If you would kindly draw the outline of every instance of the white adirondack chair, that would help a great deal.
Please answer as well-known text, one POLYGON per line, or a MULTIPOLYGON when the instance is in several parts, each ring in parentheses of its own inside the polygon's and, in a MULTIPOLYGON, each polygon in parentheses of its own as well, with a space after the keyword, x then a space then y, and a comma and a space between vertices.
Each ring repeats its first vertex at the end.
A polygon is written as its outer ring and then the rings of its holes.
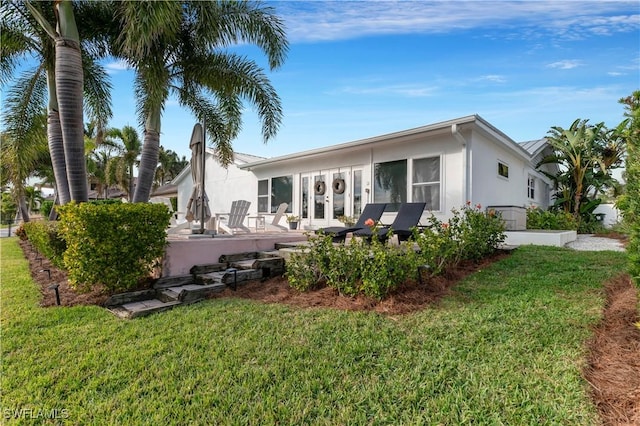
POLYGON ((272 231, 288 231, 288 227, 279 224, 280 221, 285 214, 288 204, 286 203, 281 203, 278 208, 275 214, 271 223, 265 223, 265 230, 267 231, 271 230, 272 231))
POLYGON ((215 213, 217 230, 228 234, 233 235, 239 232, 244 232, 249 233, 250 229, 244 225, 244 220, 246 219, 251 202, 244 200, 237 200, 232 202, 230 213, 215 213))

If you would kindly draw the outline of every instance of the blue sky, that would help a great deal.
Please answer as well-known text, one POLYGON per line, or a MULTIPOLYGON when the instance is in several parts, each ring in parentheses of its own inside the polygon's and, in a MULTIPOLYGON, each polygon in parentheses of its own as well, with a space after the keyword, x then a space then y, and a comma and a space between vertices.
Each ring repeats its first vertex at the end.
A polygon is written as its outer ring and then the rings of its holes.
MULTIPOLYGON (((285 21, 290 47, 284 66, 267 74, 282 99, 284 119, 276 137, 266 145, 262 141, 259 122, 249 103, 243 119, 243 131, 233 143, 235 151, 269 157, 366 138, 478 113, 517 142, 544 137, 551 126, 569 127, 576 118, 590 119, 593 123, 603 121, 612 128, 622 120, 623 109, 617 100, 640 88, 640 2, 628 2, 598 1, 469 1, 356 1, 352 2, 292 1, 268 2, 285 21)), ((195 118, 171 99, 163 114, 161 144, 185 156, 190 154, 188 145, 195 118)), ((132 72, 124 70, 116 63, 108 63, 114 89, 112 127, 137 124, 132 84, 132 72)), ((264 56, 253 46, 241 46, 233 50, 251 58, 267 69, 264 56)))

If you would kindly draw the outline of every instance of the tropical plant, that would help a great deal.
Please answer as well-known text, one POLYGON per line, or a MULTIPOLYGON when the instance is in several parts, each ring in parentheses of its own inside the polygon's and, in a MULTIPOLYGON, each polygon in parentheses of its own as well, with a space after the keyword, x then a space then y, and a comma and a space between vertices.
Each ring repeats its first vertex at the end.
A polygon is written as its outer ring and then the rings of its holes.
POLYGON ((181 159, 177 153, 171 150, 166 150, 164 147, 160 146, 159 155, 158 167, 155 174, 154 189, 165 184, 166 184, 175 178, 189 163, 189 162, 184 155, 181 159))
POLYGON ((117 184, 127 195, 130 202, 134 192, 134 167, 137 163, 142 148, 142 144, 136 130, 131 126, 125 126, 121 129, 111 129, 107 131, 108 139, 112 141, 119 151, 119 155, 109 159, 105 171, 107 185, 117 184))
POLYGON ((84 149, 82 145, 82 95, 84 90, 86 113, 103 125, 111 115, 109 87, 104 70, 98 65, 97 59, 105 55, 102 25, 95 25, 96 20, 103 20, 110 15, 102 2, 81 2, 75 4, 75 12, 80 24, 75 32, 71 1, 54 1, 29 2, 13 0, 3 1, 0 7, 3 19, 0 25, 0 84, 12 82, 7 94, 3 117, 6 129, 16 139, 24 138, 33 116, 39 114, 46 104, 48 110, 47 127, 49 148, 59 201, 64 204, 72 199, 68 178, 71 177, 74 187, 73 193, 80 199, 86 198, 86 175, 84 171, 84 149), (66 112, 72 114, 75 121, 63 120, 65 127, 79 127, 72 131, 67 129, 68 147, 64 142, 59 111, 61 102, 66 112), (56 59, 63 77, 56 82, 56 59), (21 67, 25 70, 17 78, 13 75, 21 67), (74 75, 70 81, 67 77, 72 68, 74 75), (79 41, 80 37, 83 43, 81 57, 79 41), (74 93, 64 93, 68 88, 73 88, 74 93), (63 93, 57 93, 56 84, 62 89, 63 93), (69 54, 74 58, 74 62, 68 62, 69 54), (56 20, 56 11, 61 21, 56 20), (32 57, 36 60, 34 67, 32 57))
POLYGON ((123 59, 135 69, 135 86, 140 122, 144 124, 144 140, 134 201, 145 202, 149 199, 158 162, 162 112, 170 95, 174 94, 181 105, 191 110, 199 121, 204 123, 210 139, 215 146, 219 161, 225 166, 231 164, 233 152, 231 142, 240 130, 244 99, 255 105, 262 124, 262 132, 265 142, 272 138, 278 129, 282 114, 279 97, 261 68, 252 60, 223 50, 234 43, 254 43, 266 54, 270 69, 278 68, 283 62, 287 49, 283 23, 274 13, 274 9, 253 2, 188 1, 149 2, 124 1, 112 3, 117 10, 118 27, 113 35, 114 55, 123 59))
POLYGON ((557 191, 555 195, 557 207, 572 214, 577 221, 582 217, 590 218, 589 203, 597 199, 598 195, 612 184, 611 169, 620 167, 625 150, 624 138, 619 136, 620 129, 608 130, 602 122, 595 125, 588 124, 588 120, 576 119, 567 130, 557 126, 552 127, 548 134, 547 141, 555 152, 541 160, 537 167, 547 164, 559 164, 559 170, 555 175, 539 170, 553 180, 557 191))
POLYGON ((629 254, 630 268, 630 272, 636 284, 640 286, 640 91, 635 91, 629 96, 620 100, 620 103, 625 106, 626 125, 622 133, 627 142, 628 154, 626 158, 626 193, 624 197, 624 202, 619 204, 623 211, 625 222, 629 225, 630 233, 630 239, 627 251, 629 254))
POLYGON ((29 221, 30 208, 27 202, 27 179, 33 175, 38 165, 39 160, 45 155, 47 147, 45 124, 45 116, 41 114, 33 117, 31 122, 20 138, 9 133, 1 133, 0 138, 0 165, 2 186, 10 186, 15 202, 19 207, 21 217, 23 221, 29 221))

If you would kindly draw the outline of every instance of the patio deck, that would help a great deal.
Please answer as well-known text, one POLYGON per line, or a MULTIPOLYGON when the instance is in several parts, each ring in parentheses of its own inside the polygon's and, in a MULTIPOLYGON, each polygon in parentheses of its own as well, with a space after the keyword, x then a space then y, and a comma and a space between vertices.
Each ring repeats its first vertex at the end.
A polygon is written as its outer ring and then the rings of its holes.
POLYGON ((286 232, 259 232, 229 236, 225 235, 207 236, 195 236, 187 234, 168 235, 168 244, 162 266, 162 277, 188 275, 191 268, 195 265, 217 263, 220 256, 224 254, 274 250, 276 243, 302 242, 307 240, 305 231, 298 230, 286 232))

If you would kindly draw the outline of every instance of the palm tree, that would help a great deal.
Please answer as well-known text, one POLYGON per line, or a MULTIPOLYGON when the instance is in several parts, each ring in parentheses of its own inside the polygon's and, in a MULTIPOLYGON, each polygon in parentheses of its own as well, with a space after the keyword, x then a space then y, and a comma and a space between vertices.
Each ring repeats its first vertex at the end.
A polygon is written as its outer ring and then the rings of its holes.
MULTIPOLYGON (((4 116, 6 129, 15 137, 22 138, 29 118, 45 104, 48 108, 48 143, 56 184, 56 188, 61 204, 72 200, 68 177, 73 176, 74 193, 83 198, 82 184, 79 180, 84 162, 84 152, 79 155, 77 136, 74 131, 69 147, 74 147, 67 156, 60 120, 58 93, 56 87, 56 50, 74 49, 64 45, 64 39, 53 30, 57 23, 54 6, 57 2, 48 1, 44 2, 3 1, 0 7, 3 19, 0 28, 1 43, 0 80, 3 84, 15 80, 9 89, 4 116), (30 68, 14 79, 15 70, 26 63, 30 68), (34 56, 37 61, 34 67, 23 59, 34 56), (56 38, 62 43, 56 48, 56 38)), ((111 115, 109 85, 104 71, 97 63, 97 59, 104 56, 107 52, 100 25, 94 25, 95 20, 104 20, 108 10, 99 2, 83 2, 76 5, 77 15, 80 21, 80 35, 83 39, 82 63, 75 62, 74 66, 84 73, 79 80, 77 75, 71 83, 66 79, 60 83, 66 88, 70 83, 78 87, 84 87, 88 115, 104 126, 111 115), (82 79, 87 83, 83 86, 78 84, 82 79)), ((67 0, 57 5, 62 22, 60 26, 62 35, 74 37, 77 33, 73 31, 71 5, 67 0)), ((82 89, 71 97, 62 95, 63 108, 70 109, 76 120, 78 115, 78 107, 82 102, 82 89)), ((66 66, 62 71, 64 76, 69 74, 66 66)), ((74 45, 73 39, 67 44, 74 45)), ((86 175, 83 179, 86 188, 86 175)), ((59 60, 64 60, 64 53, 59 60)), ((71 125, 78 125, 72 120, 71 125)))
POLYGON ((116 139, 121 142, 118 144, 120 155, 109 159, 106 169, 106 181, 108 185, 115 184, 122 188, 127 194, 129 202, 132 200, 134 189, 134 179, 133 172, 142 148, 142 144, 136 130, 131 126, 125 126, 121 129, 111 129, 106 133, 109 139, 116 139))
POLYGON ((22 138, 15 138, 8 132, 0 134, 0 158, 2 182, 2 186, 10 185, 14 199, 19 208, 23 221, 27 222, 30 220, 29 213, 29 207, 26 199, 27 191, 26 180, 33 175, 47 147, 45 124, 45 114, 40 114, 39 119, 33 119, 22 138))
POLYGON ((186 167, 189 162, 184 155, 181 159, 177 153, 171 150, 166 150, 164 147, 160 146, 159 155, 158 167, 155 174, 154 188, 164 185, 172 180, 186 167))
POLYGON ((179 103, 192 111, 198 120, 206 123, 206 130, 214 144, 221 163, 226 166, 231 163, 233 154, 231 142, 238 134, 241 124, 242 101, 247 100, 255 105, 262 122, 262 131, 265 142, 274 136, 279 126, 282 115, 280 100, 263 71, 255 62, 222 50, 230 45, 240 42, 255 43, 266 55, 271 69, 277 69, 282 64, 288 47, 282 22, 274 13, 273 8, 250 2, 204 1, 124 1, 116 3, 120 26, 114 54, 126 60, 136 71, 135 84, 140 120, 144 125, 144 142, 139 169, 138 182, 133 201, 146 202, 149 198, 158 161, 162 111, 170 94, 175 94, 179 103))
POLYGON ((603 123, 589 125, 587 120, 576 119, 567 130, 559 126, 552 127, 548 134, 547 141, 554 150, 553 154, 546 157, 540 162, 538 166, 551 163, 560 165, 560 171, 555 175, 546 174, 555 182, 558 193, 556 197, 558 202, 566 212, 571 212, 577 220, 580 216, 582 207, 597 197, 598 193, 611 184, 610 168, 619 167, 624 151, 624 139, 616 136, 616 131, 607 130, 603 123), (589 197, 589 190, 594 190, 594 195, 589 197))

